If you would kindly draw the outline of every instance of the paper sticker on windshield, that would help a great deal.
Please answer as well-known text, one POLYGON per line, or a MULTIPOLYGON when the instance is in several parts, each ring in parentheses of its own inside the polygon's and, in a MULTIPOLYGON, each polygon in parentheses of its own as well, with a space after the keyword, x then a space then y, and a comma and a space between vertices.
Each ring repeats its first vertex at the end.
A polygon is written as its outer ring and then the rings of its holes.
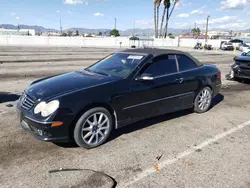
POLYGON ((133 59, 140 60, 144 57, 143 56, 131 55, 126 58, 128 59, 133 59))

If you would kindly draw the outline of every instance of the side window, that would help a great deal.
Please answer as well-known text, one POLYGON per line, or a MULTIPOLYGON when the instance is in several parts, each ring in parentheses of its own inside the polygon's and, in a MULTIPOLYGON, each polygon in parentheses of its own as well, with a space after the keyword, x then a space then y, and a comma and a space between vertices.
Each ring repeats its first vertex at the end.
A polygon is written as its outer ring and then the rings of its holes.
POLYGON ((195 68, 197 67, 197 65, 193 60, 188 57, 184 55, 177 55, 177 59, 179 64, 179 71, 183 71, 195 68))
POLYGON ((147 73, 152 75, 153 76, 159 76, 173 73, 177 72, 176 60, 174 55, 168 55, 166 56, 160 57, 154 60, 154 63, 150 65, 146 69, 143 73, 147 73))

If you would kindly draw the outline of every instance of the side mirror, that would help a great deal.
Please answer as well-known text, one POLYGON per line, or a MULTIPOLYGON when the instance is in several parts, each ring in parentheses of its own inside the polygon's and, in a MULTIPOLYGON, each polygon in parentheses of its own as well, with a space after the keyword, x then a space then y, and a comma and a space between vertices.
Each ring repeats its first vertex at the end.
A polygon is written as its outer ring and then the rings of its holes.
POLYGON ((246 53, 244 52, 240 55, 242 56, 246 56, 246 53))
POLYGON ((135 79, 137 81, 150 81, 154 80, 154 77, 150 74, 145 74, 147 73, 143 74, 135 79))

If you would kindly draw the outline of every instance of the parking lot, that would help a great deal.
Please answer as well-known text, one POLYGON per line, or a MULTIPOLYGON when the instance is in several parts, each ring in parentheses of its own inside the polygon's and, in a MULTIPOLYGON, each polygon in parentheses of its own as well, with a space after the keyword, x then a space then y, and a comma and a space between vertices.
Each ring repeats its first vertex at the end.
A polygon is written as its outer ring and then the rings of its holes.
MULTIPOLYGON (((114 131, 108 142, 100 147, 90 150, 83 149, 72 145, 61 145, 38 141, 30 135, 25 133, 19 125, 15 115, 15 109, 12 105, 26 87, 33 81, 42 77, 83 68, 93 63, 104 56, 121 49, 62 48, 48 48, 0 47, 0 162, 0 187, 60 187, 56 179, 48 184, 47 182, 50 177, 49 171, 57 168, 89 169, 107 174, 113 178, 117 183, 116 187, 147 187, 154 188, 165 187, 172 188, 201 187, 218 188, 222 187, 239 188, 250 188, 250 118, 249 114, 250 108, 250 99, 249 94, 250 84, 225 80, 225 75, 230 71, 230 66, 233 62, 234 52, 227 52, 213 51, 207 52, 181 49, 189 52, 203 63, 215 64, 222 72, 222 79, 223 83, 221 93, 214 99, 212 109, 204 114, 196 114, 188 110, 145 120, 114 131)), ((106 180, 100 181, 95 175, 88 177, 83 177, 83 187, 108 187, 106 180)), ((69 176, 64 178, 72 178, 72 187, 82 187, 75 184, 75 179, 69 176)))

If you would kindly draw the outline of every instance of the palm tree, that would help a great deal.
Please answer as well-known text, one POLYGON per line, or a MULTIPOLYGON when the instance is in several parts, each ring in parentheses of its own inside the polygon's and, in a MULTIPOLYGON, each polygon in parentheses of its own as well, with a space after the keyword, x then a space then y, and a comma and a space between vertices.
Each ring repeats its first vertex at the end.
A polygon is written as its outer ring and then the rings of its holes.
POLYGON ((162 37, 163 33, 163 25, 166 12, 166 10, 169 10, 170 4, 170 0, 163 0, 164 6, 164 10, 163 11, 161 24, 160 31, 160 37, 162 37))
POLYGON ((176 4, 180 1, 178 0, 173 0, 173 4, 174 3, 170 12, 169 12, 171 4, 171 2, 172 1, 168 0, 167 9, 166 21, 164 35, 164 37, 165 39, 168 33, 168 26, 169 20, 173 12, 173 9, 174 11, 176 4))
POLYGON ((155 37, 157 37, 157 29, 156 16, 157 2, 157 0, 154 0, 154 18, 155 32, 155 37))
POLYGON ((154 0, 154 16, 155 30, 155 37, 158 38, 158 26, 159 22, 158 24, 159 20, 159 9, 161 2, 161 0, 154 0))

